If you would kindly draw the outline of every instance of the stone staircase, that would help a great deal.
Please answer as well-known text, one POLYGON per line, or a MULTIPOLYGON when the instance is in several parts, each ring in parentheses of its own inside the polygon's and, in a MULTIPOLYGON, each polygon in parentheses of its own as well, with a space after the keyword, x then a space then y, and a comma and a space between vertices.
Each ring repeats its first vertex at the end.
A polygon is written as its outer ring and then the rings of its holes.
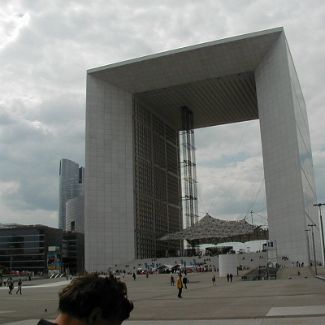
POLYGON ((312 277, 315 275, 314 270, 312 267, 301 267, 291 266, 289 267, 282 267, 278 270, 277 275, 277 279, 300 278, 308 277, 312 277), (298 275, 298 273, 299 271, 300 275, 298 275))

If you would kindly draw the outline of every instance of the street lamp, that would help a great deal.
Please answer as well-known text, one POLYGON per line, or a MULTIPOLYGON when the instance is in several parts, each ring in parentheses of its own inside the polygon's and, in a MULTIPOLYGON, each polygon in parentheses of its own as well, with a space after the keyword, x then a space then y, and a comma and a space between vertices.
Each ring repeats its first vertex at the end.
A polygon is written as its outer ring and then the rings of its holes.
POLYGON ((325 203, 317 203, 312 205, 319 208, 320 225, 321 231, 321 240, 322 252, 323 266, 325 266, 325 260, 324 243, 324 232, 323 223, 321 207, 324 206, 325 206, 325 203))
POLYGON ((306 229, 305 232, 306 232, 307 240, 308 255, 308 259, 309 263, 308 263, 309 265, 311 260, 310 253, 310 248, 309 237, 308 232, 310 232, 310 229, 306 229))
POLYGON ((309 227, 311 227, 312 239, 313 247, 314 261, 315 275, 317 275, 317 271, 316 258, 315 246, 314 233, 313 228, 316 227, 316 224, 308 224, 309 227))

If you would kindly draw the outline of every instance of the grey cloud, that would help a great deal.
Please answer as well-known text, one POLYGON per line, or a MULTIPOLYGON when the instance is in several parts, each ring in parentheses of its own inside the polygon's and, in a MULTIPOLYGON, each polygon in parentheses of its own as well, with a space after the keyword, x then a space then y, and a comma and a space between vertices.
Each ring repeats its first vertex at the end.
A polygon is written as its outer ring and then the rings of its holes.
MULTIPOLYGON (((2 91, 0 113, 0 165, 1 171, 0 180, 17 181, 20 185, 19 191, 3 198, 7 213, 13 221, 25 212, 29 217, 32 210, 36 211, 38 222, 42 212, 47 216, 43 223, 53 223, 53 215, 57 209, 58 181, 58 162, 63 156, 84 164, 85 89, 86 69, 123 60, 180 47, 278 26, 284 26, 306 99, 309 115, 316 179, 319 193, 325 193, 323 116, 325 74, 323 60, 325 53, 324 38, 325 4, 321 1, 267 1, 239 0, 219 1, 209 0, 204 3, 197 1, 166 1, 160 2, 144 0, 100 1, 63 1, 24 0, 17 3, 16 14, 30 14, 30 23, 20 31, 19 37, 0 52, 2 67, 0 81, 2 91), (39 121, 44 128, 32 128, 32 121, 39 121)), ((249 207, 261 177, 261 144, 258 121, 249 122, 196 131, 199 183, 201 187, 202 205, 210 206, 216 216, 221 215, 231 218, 249 207), (215 185, 206 175, 216 174, 215 185), (237 183, 238 174, 244 174, 237 183), (226 181, 231 175, 232 181, 226 181)), ((263 209, 264 199, 262 193, 256 204, 259 209, 263 209)))
POLYGON ((200 211, 205 210, 215 216, 233 220, 234 218, 243 217, 252 209, 255 211, 264 211, 266 206, 265 197, 265 192, 264 175, 262 165, 262 156, 250 157, 242 161, 237 161, 219 166, 209 167, 201 166, 198 168, 199 206, 200 211))
POLYGON ((218 126, 211 128, 201 129, 196 131, 196 142, 198 166, 210 166, 214 164, 216 168, 221 165, 225 165, 231 161, 236 162, 250 157, 261 156, 261 141, 258 121, 250 121, 248 122, 238 123, 227 125, 218 126))
MULTIPOLYGON (((0 167, 2 171, 0 178, 2 180, 15 180, 21 185, 18 191, 7 195, 6 200, 7 205, 17 210, 22 210, 42 209, 46 211, 55 211, 57 207, 58 193, 58 165, 59 161, 62 156, 70 157, 83 163, 84 159, 83 157, 82 146, 84 142, 84 121, 77 109, 77 105, 66 108, 66 113, 62 114, 62 106, 59 110, 56 104, 49 102, 44 104, 45 108, 49 108, 49 110, 43 109, 35 110, 41 112, 37 115, 34 111, 30 116, 31 120, 24 119, 22 116, 18 118, 9 114, 1 114, 1 135, 2 140, 0 146, 2 157, 0 161, 0 167), (33 118, 37 120, 41 120, 45 127, 56 130, 56 135, 50 132, 46 132, 41 128, 34 127, 31 123, 33 118), (79 120, 80 127, 76 127, 79 120), (63 126, 70 129, 66 131, 63 126)), ((68 97, 65 104, 69 103, 68 97)))

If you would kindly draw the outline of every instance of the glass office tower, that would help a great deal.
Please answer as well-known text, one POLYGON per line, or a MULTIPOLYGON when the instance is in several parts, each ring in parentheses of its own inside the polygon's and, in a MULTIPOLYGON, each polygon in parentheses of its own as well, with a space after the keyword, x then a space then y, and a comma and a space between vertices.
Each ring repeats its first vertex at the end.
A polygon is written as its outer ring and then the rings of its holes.
POLYGON ((66 202, 71 199, 83 194, 83 188, 84 168, 79 166, 79 164, 73 161, 66 159, 61 159, 59 169, 59 228, 65 230, 66 228, 66 202))

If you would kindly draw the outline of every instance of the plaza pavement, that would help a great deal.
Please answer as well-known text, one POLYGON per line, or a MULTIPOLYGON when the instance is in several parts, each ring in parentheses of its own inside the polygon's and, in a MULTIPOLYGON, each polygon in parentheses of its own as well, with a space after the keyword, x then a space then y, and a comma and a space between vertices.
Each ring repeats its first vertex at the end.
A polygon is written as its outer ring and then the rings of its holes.
MULTIPOLYGON (((285 272, 285 277, 277 280, 261 281, 242 281, 235 278, 233 283, 229 283, 223 278, 217 278, 216 286, 212 286, 211 278, 213 273, 189 273, 189 288, 184 290, 182 299, 177 298, 177 288, 169 285, 170 275, 150 275, 148 279, 143 276, 138 276, 136 282, 129 276, 124 279, 128 287, 129 298, 134 302, 135 307, 131 314, 131 319, 124 324, 131 325, 183 325, 187 324, 218 325, 270 325, 277 324, 281 325, 292 324, 325 324, 325 282, 312 276, 304 277, 298 277, 293 269, 289 280, 285 272)), ((38 319, 43 318, 50 320, 56 318, 58 301, 57 294, 68 281, 62 280, 42 280, 28 283, 35 286, 23 287, 23 295, 8 295, 7 288, 0 288, 0 324, 22 325, 37 324, 38 319)))

